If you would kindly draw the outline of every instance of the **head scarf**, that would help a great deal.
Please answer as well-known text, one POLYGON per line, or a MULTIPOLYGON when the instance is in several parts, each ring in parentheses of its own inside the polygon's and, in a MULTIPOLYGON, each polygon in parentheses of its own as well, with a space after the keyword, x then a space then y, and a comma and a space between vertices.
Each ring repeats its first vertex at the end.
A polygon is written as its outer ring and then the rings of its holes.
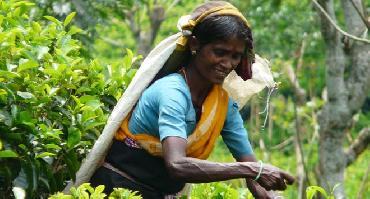
MULTIPOLYGON (((217 15, 231 15, 240 17, 248 26, 247 21, 237 9, 227 2, 217 1, 212 1, 199 6, 190 17, 181 17, 178 24, 180 28, 180 32, 168 37, 159 43, 147 56, 142 63, 131 82, 117 103, 107 121, 102 133, 96 141, 90 152, 82 163, 80 168, 76 174, 76 180, 68 184, 64 190, 67 194, 71 186, 78 186, 88 181, 103 160, 112 142, 114 135, 120 127, 122 122, 131 111, 143 92, 149 84, 156 79, 170 73, 176 72, 183 66, 184 60, 189 59, 190 54, 189 50, 183 50, 186 45, 187 41, 186 37, 191 35, 191 30, 206 17, 217 15)), ((236 70, 231 72, 229 76, 225 79, 223 86, 232 98, 242 107, 252 95, 257 93, 266 87, 274 87, 274 82, 268 64, 264 64, 256 58, 256 63, 248 68, 241 67, 240 70, 244 72, 249 71, 251 79, 244 81, 246 76, 236 70)))
MULTIPOLYGON (((155 79, 159 78, 175 71, 184 66, 184 64, 189 57, 188 39, 192 34, 193 29, 199 24, 209 17, 218 16, 233 16, 237 17, 248 27, 250 27, 250 24, 240 11, 235 7, 228 2, 220 1, 213 1, 202 4, 195 9, 191 15, 187 15, 183 16, 179 19, 177 27, 182 34, 176 41, 177 46, 173 53, 169 58, 162 69, 159 73, 155 79)), ((246 56, 243 57, 240 63, 236 68, 235 71, 244 81, 252 78, 252 74, 251 66, 254 62, 254 54, 253 49, 249 49, 246 56)))

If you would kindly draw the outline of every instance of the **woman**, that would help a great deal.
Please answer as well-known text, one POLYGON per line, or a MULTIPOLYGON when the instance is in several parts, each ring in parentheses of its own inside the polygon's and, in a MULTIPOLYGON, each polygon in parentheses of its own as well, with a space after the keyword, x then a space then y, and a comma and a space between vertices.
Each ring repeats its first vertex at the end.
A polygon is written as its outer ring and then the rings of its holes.
POLYGON ((95 173, 90 181, 94 187, 101 184, 106 185, 106 192, 111 192, 114 187, 122 187, 138 191, 145 198, 161 198, 178 192, 183 188, 185 183, 195 183, 219 181, 237 178, 246 178, 248 187, 256 198, 271 198, 269 190, 285 190, 287 184, 293 183, 293 177, 275 167, 256 162, 237 105, 228 95, 221 85, 228 74, 234 70, 245 80, 251 77, 250 66, 254 59, 252 35, 247 22, 237 9, 228 3, 220 1, 214 1, 200 5, 182 27, 184 35, 178 44, 184 48, 183 54, 189 54, 178 72, 167 75, 157 80, 144 91, 131 114, 125 119, 117 133, 103 165, 95 173), (217 163, 205 160, 212 150, 216 139, 220 133, 233 156, 239 162, 233 163, 217 163))

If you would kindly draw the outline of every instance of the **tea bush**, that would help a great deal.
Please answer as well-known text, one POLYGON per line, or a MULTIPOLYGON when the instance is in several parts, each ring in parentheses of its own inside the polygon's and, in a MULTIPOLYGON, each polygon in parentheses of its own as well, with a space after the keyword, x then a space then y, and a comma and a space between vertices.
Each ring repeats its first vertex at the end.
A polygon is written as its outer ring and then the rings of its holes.
MULTIPOLYGON (((67 195, 59 192, 49 197, 49 199, 99 199, 106 198, 107 194, 103 193, 104 189, 104 185, 101 185, 95 188, 91 187, 89 183, 85 183, 76 188, 74 187, 70 188, 71 195, 67 195)), ((119 188, 113 188, 115 189, 111 192, 107 199, 142 199, 142 197, 136 192, 131 191, 127 189, 119 188)))
MULTIPOLYGON (((223 182, 216 182, 212 183, 192 184, 191 187, 190 192, 177 198, 184 199, 188 198, 195 199, 205 199, 203 198, 212 199, 252 199, 254 198, 247 188, 241 188, 237 190, 230 185, 223 182), (189 193, 189 196, 185 195, 189 193)), ((71 194, 66 194, 59 192, 50 196, 49 199, 100 199, 107 198, 107 194, 103 193, 105 186, 101 185, 95 188, 91 187, 89 183, 85 183, 76 188, 72 187, 70 190, 71 194)), ((306 192, 306 199, 312 199, 320 194, 321 197, 327 199, 334 199, 333 193, 335 189, 340 184, 337 184, 329 193, 321 187, 317 186, 311 186, 307 187, 306 192)), ((113 192, 109 194, 108 199, 142 199, 138 192, 132 191, 127 189, 119 188, 114 188, 113 192)), ((274 198, 283 198, 282 196, 278 196, 274 198)))
POLYGON ((190 196, 193 199, 200 199, 204 198, 215 199, 232 199, 239 198, 252 199, 253 197, 249 191, 245 188, 243 188, 239 190, 237 190, 230 185, 222 182, 213 182, 215 183, 197 184, 192 185, 190 196))
POLYGON ((13 196, 13 188, 16 194, 26 194, 28 198, 41 198, 64 188, 66 180, 74 179, 81 162, 100 133, 111 110, 135 73, 130 67, 137 59, 130 50, 120 63, 109 65, 104 65, 97 60, 88 60, 79 53, 83 47, 80 41, 74 39, 74 35, 84 31, 69 24, 76 13, 69 14, 64 21, 59 21, 53 17, 46 15, 44 19, 36 20, 29 18, 30 9, 34 6, 31 2, 14 0, 4 1, 0 0, 0 194, 4 196, 13 196))

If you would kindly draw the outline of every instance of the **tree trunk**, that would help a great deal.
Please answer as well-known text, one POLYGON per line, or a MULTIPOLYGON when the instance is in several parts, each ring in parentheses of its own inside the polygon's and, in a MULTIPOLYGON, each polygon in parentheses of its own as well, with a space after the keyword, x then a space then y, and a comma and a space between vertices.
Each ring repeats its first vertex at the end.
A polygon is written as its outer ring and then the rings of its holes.
MULTIPOLYGON (((344 171, 346 167, 347 158, 344 153, 343 146, 345 135, 345 129, 349 127, 353 114, 359 111, 366 97, 369 90, 370 77, 369 60, 369 45, 355 41, 350 41, 342 36, 329 21, 323 13, 319 10, 319 15, 321 19, 321 31, 327 47, 326 86, 327 84, 327 101, 319 115, 320 136, 319 145, 319 169, 321 178, 320 185, 330 192, 336 184, 340 183, 340 186, 336 188, 334 192, 335 198, 345 198, 344 187, 344 171), (348 80, 345 79, 346 67, 350 63, 348 80)), ((352 35, 360 36, 358 33, 366 28, 358 14, 349 0, 343 0, 342 5, 344 9, 347 28, 352 35)), ((333 20, 336 22, 332 0, 320 0, 319 2, 333 20)), ((360 0, 355 1, 361 11, 362 7, 360 0)))

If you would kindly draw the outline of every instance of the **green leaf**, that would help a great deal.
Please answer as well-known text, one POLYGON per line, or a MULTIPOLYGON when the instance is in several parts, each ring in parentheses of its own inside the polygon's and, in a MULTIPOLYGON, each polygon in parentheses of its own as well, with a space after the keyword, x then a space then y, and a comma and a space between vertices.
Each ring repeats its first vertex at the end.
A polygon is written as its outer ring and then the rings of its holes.
POLYGON ((34 98, 34 95, 32 93, 26 92, 17 91, 17 95, 25 99, 27 99, 34 98))
POLYGON ((56 155, 56 154, 48 152, 44 152, 40 154, 35 157, 36 158, 37 158, 52 157, 56 155))
POLYGON ((95 192, 98 193, 102 193, 104 190, 105 186, 103 185, 99 185, 99 186, 95 188, 95 192))
POLYGON ((4 18, 4 16, 2 15, 0 15, 0 27, 2 25, 4 18))
MULTIPOLYGON (((9 98, 13 100, 15 100, 15 98, 16 98, 14 93, 10 88, 9 89, 7 85, 0 82, 0 88, 3 88, 7 93, 9 98)), ((9 102, 11 102, 10 100, 9 102)))
POLYGON ((107 122, 94 122, 90 123, 85 123, 83 124, 84 130, 89 130, 98 126, 102 126, 107 122))
MULTIPOLYGON (((3 122, 5 125, 10 126, 11 126, 12 122, 12 118, 10 114, 9 113, 9 112, 2 110, 0 110, 0 122, 3 122)), ((1 151, 1 146, 0 149, 1 151)))
MULTIPOLYGON (((18 179, 20 178, 19 182, 16 184, 23 184, 25 177, 24 179, 24 175, 26 176, 26 180, 27 180, 25 185, 27 185, 27 190, 28 193, 31 193, 35 191, 38 184, 38 174, 37 161, 30 157, 25 157, 25 160, 22 164, 22 171, 24 171, 24 173, 21 172, 17 178, 18 179)), ((26 188, 25 186, 19 186, 25 188, 26 188)))
POLYGON ((309 186, 306 190, 307 199, 312 199, 315 195, 318 192, 320 192, 326 199, 328 196, 326 192, 322 187, 316 186, 309 186))
POLYGON ((19 62, 19 66, 17 67, 17 71, 18 73, 22 71, 27 69, 31 69, 37 67, 39 65, 38 62, 34 61, 35 60, 21 59, 19 62))
POLYGON ((4 151, 0 151, 0 158, 9 158, 18 157, 18 154, 15 152, 11 150, 2 150, 4 151))
POLYGON ((19 121, 23 124, 24 124, 28 126, 32 129, 36 128, 35 127, 35 124, 37 120, 33 118, 33 116, 31 112, 27 111, 21 111, 19 114, 19 121))
POLYGON ((48 20, 57 24, 59 25, 62 23, 60 21, 52 16, 44 16, 44 18, 48 19, 48 20))
POLYGON ((76 26, 72 26, 68 32, 67 34, 69 35, 73 35, 79 33, 84 31, 76 26))
POLYGON ((17 105, 13 104, 12 106, 11 104, 11 113, 13 120, 16 120, 19 113, 18 114, 18 109, 17 105))
POLYGON ((132 50, 131 50, 127 48, 126 47, 126 52, 127 52, 126 56, 125 56, 123 61, 124 65, 124 66, 126 69, 130 68, 133 62, 134 56, 132 50))
POLYGON ((70 176, 74 181, 76 176, 77 175, 75 175, 80 166, 80 163, 78 159, 77 154, 74 150, 70 150, 70 151, 64 154, 64 158, 65 162, 67 165, 67 170, 70 176))
POLYGON ((89 108, 88 107, 89 107, 91 107, 93 111, 94 110, 98 109, 101 105, 100 100, 95 96, 85 95, 80 98, 80 102, 84 104, 86 105, 84 106, 89 106, 87 107, 85 108, 82 109, 84 110, 89 108))
POLYGON ((75 16, 76 14, 76 12, 73 12, 69 14, 66 18, 63 24, 65 26, 67 26, 75 16))
POLYGON ((68 148, 72 148, 77 144, 80 142, 81 138, 81 134, 80 130, 74 127, 70 127, 68 130, 68 137, 67 144, 68 148))
POLYGON ((81 87, 77 89, 76 93, 78 94, 83 93, 87 91, 91 91, 91 88, 90 87, 82 86, 81 87))
POLYGON ((70 195, 65 195, 64 193, 58 192, 54 194, 49 197, 49 199, 74 199, 74 197, 70 195))
POLYGON ((17 8, 12 12, 13 16, 18 17, 19 17, 20 13, 20 8, 17 8))
POLYGON ((71 96, 74 101, 76 102, 77 106, 79 106, 80 108, 81 104, 80 99, 77 97, 73 95, 71 96))
POLYGON ((7 68, 10 73, 13 69, 17 68, 17 65, 8 63, 6 64, 7 66, 7 68))
POLYGON ((37 22, 32 22, 32 27, 35 33, 36 32, 38 33, 41 32, 42 29, 39 23, 37 22))
POLYGON ((31 2, 25 1, 19 1, 21 2, 17 2, 12 5, 13 7, 26 6, 34 6, 35 4, 31 2))
POLYGON ((37 49, 37 59, 39 60, 43 58, 45 54, 47 54, 49 52, 49 48, 45 46, 38 46, 37 49))
POLYGON ((47 144, 44 146, 48 149, 52 149, 59 150, 61 149, 61 147, 55 144, 47 144))
POLYGON ((334 193, 334 192, 341 184, 342 183, 339 183, 335 184, 331 192, 333 195, 334 193))
POLYGON ((56 87, 54 87, 49 90, 48 91, 48 96, 50 97, 56 94, 57 92, 60 88, 56 87))

